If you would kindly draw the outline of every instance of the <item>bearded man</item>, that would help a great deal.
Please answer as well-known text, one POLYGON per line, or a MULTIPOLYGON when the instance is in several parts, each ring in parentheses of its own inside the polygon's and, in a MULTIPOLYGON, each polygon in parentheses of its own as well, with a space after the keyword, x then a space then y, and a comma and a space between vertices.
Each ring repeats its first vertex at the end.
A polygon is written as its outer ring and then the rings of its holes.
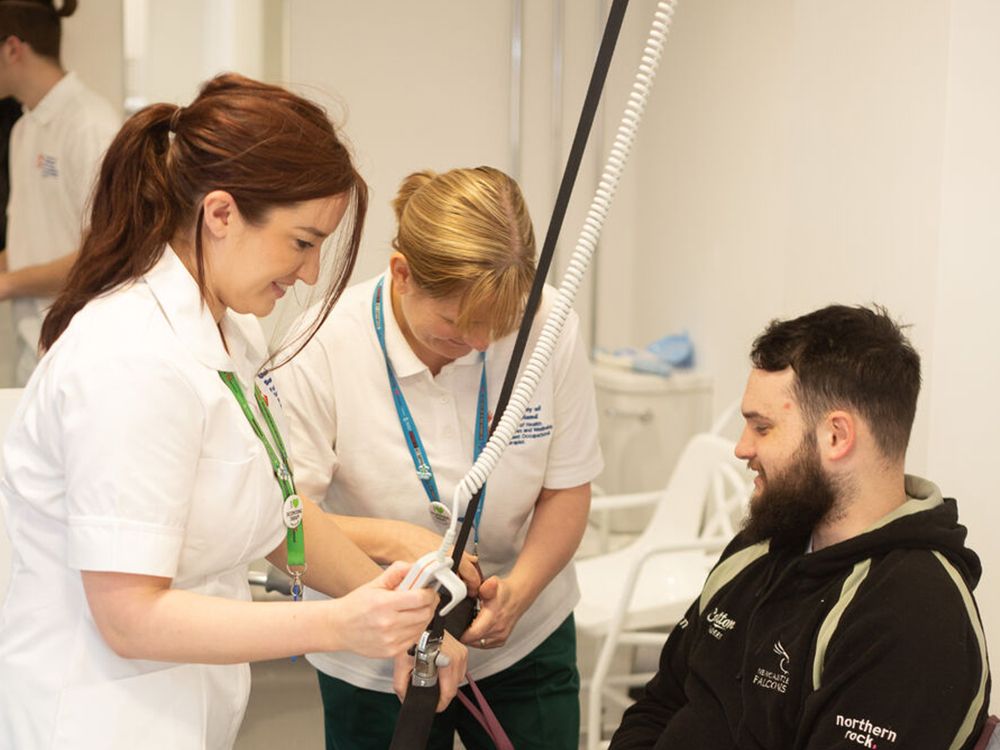
POLYGON ((927 480, 904 474, 904 460, 920 386, 920 358, 896 324, 882 308, 831 306, 790 321, 774 321, 753 344, 751 371, 741 406, 746 425, 735 452, 757 474, 747 520, 708 577, 701 595, 670 635, 661 654, 659 670, 612 738, 611 750, 650 748, 809 750, 862 747, 966 750, 973 747, 986 719, 991 685, 983 631, 972 592, 982 572, 977 555, 965 546, 966 529, 958 524, 956 503, 927 480))

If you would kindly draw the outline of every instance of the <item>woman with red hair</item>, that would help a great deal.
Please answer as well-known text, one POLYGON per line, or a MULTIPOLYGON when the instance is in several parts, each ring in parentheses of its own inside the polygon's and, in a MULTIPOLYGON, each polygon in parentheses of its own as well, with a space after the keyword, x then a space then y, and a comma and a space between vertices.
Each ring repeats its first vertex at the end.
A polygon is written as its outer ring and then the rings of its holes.
MULTIPOLYGON (((208 81, 190 107, 155 104, 126 121, 103 162, 79 259, 43 325, 42 356, 5 442, 3 490, 13 550, 12 579, 0 620, 0 746, 23 748, 229 748, 234 742, 249 692, 249 661, 334 649, 381 657, 397 656, 416 640, 433 613, 434 595, 425 591, 394 591, 407 567, 396 565, 383 572, 342 534, 331 519, 297 494, 279 392, 263 366, 279 366, 297 352, 270 358, 257 317, 267 315, 294 282, 318 283, 321 247, 331 234, 340 242, 332 278, 312 328, 320 324, 343 289, 354 264, 367 204, 366 187, 323 110, 286 90, 231 74, 208 81), (264 556, 302 582, 341 598, 323 602, 251 603, 247 582, 247 564, 264 556)), ((453 651, 456 670, 464 670, 464 653, 453 651)))

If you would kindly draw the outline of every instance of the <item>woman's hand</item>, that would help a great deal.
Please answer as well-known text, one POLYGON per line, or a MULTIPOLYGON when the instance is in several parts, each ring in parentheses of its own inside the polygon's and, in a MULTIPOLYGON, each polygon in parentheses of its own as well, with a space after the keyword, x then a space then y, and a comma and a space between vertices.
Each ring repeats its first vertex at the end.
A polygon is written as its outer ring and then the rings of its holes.
POLYGON ((356 589, 345 596, 329 602, 334 614, 332 625, 338 649, 350 650, 363 656, 374 658, 390 658, 404 652, 417 641, 431 619, 437 602, 437 595, 429 589, 399 591, 395 590, 410 568, 409 564, 396 562, 374 580, 356 589))
POLYGON ((482 607, 480 613, 462 636, 462 642, 478 648, 496 648, 505 644, 523 613, 531 606, 541 592, 571 559, 580 542, 586 525, 590 502, 590 484, 586 483, 575 487, 559 489, 543 489, 535 505, 534 513, 524 544, 510 573, 503 578, 493 576, 485 580, 478 589, 482 607))
POLYGON ((462 636, 462 643, 478 648, 498 648, 506 643, 518 621, 531 603, 520 596, 516 586, 510 579, 492 576, 483 582, 479 588, 480 610, 470 626, 462 636))
MULTIPOLYGON (((438 679, 440 693, 436 711, 441 712, 447 707, 456 694, 460 683, 466 674, 468 649, 446 632, 440 653, 447 659, 439 658, 438 679)), ((410 684, 410 678, 413 665, 413 656, 405 652, 396 657, 394 664, 394 690, 402 702, 410 684)))
POLYGON ((456 694, 460 683, 465 677, 467 670, 468 649, 446 631, 441 651, 448 659, 447 665, 439 667, 439 674, 440 696, 436 711, 441 712, 447 707, 456 694))

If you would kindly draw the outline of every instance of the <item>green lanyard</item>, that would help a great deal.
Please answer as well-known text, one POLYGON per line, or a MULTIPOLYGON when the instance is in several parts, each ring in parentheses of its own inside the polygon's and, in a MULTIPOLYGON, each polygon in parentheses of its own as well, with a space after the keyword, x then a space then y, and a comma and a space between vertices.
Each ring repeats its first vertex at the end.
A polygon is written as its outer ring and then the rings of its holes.
POLYGON ((286 529, 287 564, 289 574, 293 577, 292 594, 296 601, 302 597, 301 577, 306 571, 304 540, 304 530, 302 522, 302 502, 295 490, 294 481, 285 447, 265 399, 255 383, 254 390, 255 398, 276 447, 272 446, 248 404, 235 373, 219 371, 220 377, 233 394, 256 435, 265 447, 283 498, 282 516, 286 529))

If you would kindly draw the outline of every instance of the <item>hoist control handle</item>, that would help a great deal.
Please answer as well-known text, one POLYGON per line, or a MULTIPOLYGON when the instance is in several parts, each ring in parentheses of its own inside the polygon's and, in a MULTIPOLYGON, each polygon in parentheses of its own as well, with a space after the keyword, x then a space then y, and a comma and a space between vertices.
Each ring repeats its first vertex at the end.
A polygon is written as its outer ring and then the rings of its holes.
POLYGON ((401 590, 428 588, 439 590, 443 587, 450 595, 452 599, 440 610, 440 615, 444 616, 466 598, 467 590, 464 582, 451 568, 451 561, 446 558, 442 559, 438 551, 433 551, 426 554, 414 563, 409 571, 397 588, 401 590))

